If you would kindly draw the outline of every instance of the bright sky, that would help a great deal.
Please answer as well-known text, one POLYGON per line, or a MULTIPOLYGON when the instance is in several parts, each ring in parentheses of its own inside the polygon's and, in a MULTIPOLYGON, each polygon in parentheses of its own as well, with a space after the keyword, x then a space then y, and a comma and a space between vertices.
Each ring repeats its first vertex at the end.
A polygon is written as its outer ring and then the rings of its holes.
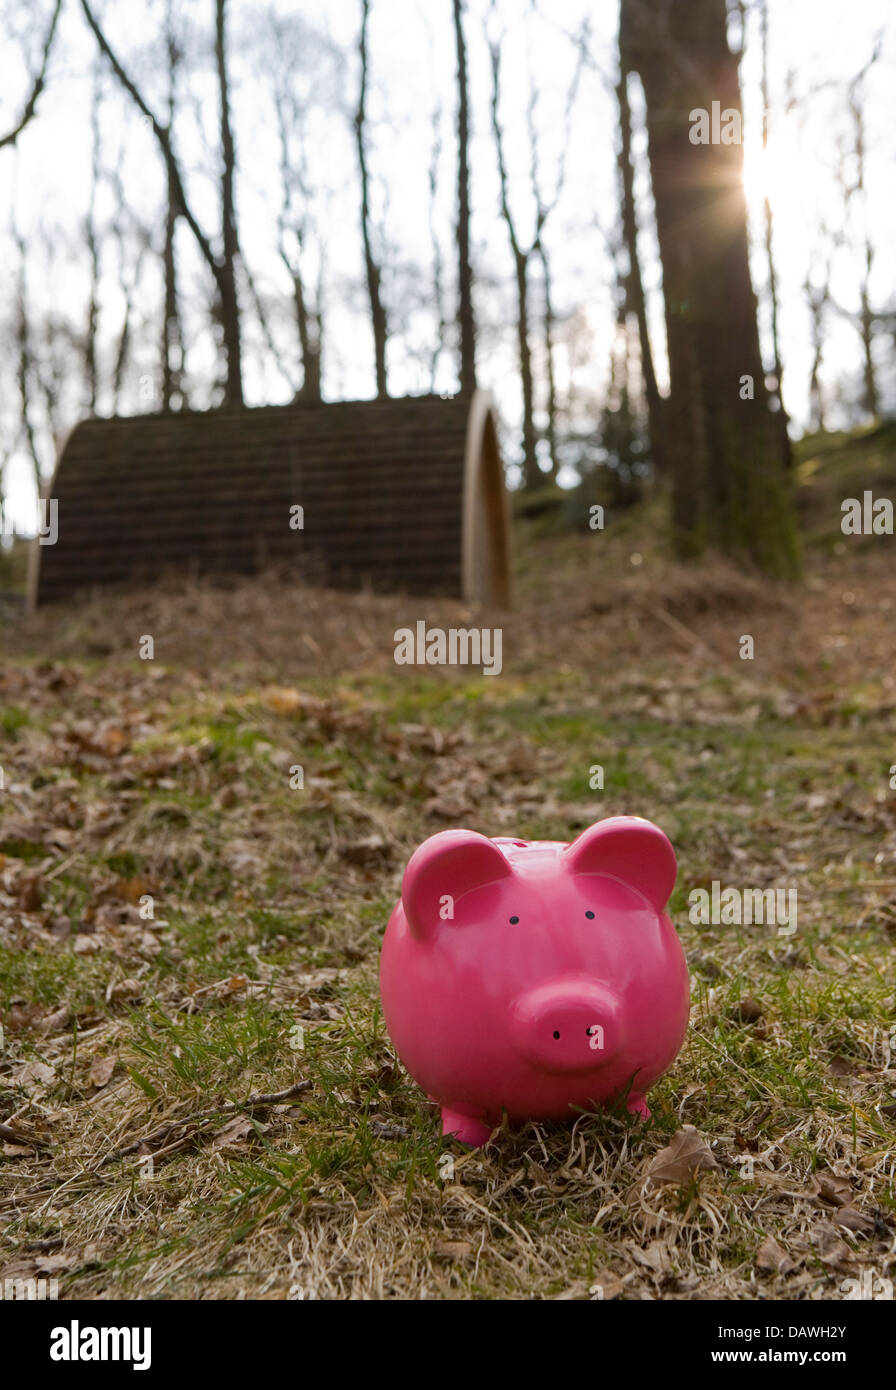
MULTIPOLYGON (((373 375, 358 221, 357 169, 350 118, 357 96, 358 0, 275 0, 268 5, 231 0, 231 40, 242 250, 269 315, 278 351, 271 357, 244 298, 246 395, 251 404, 288 400, 301 378, 291 317, 290 284, 275 245, 281 187, 271 91, 285 81, 307 107, 292 153, 307 160, 311 231, 304 271, 313 279, 322 254, 325 268, 325 394, 331 398, 371 395, 373 375), (295 52, 272 40, 266 10, 294 18, 295 52)), ((746 106, 747 187, 754 234, 761 236, 762 199, 767 191, 774 211, 786 406, 798 426, 806 421, 810 346, 802 285, 808 269, 820 274, 818 224, 841 228, 844 204, 837 188, 838 141, 848 130, 842 84, 867 61, 878 33, 884 33, 883 55, 867 80, 868 220, 877 254, 872 283, 872 302, 892 309, 896 208, 892 195, 894 45, 888 0, 810 0, 770 0, 772 111, 767 155, 760 156, 759 25, 751 21, 741 74, 746 106), (789 90, 800 98, 789 113, 783 109, 789 90)), ((395 394, 429 389, 434 330, 431 216, 444 262, 446 313, 454 314, 454 50, 450 0, 372 0, 368 136, 376 218, 383 228, 385 291, 394 334, 389 355, 390 387, 395 394), (434 120, 443 140, 434 210, 428 188, 434 120)), ((59 361, 58 408, 62 425, 72 426, 85 408, 63 320, 82 332, 88 284, 83 232, 90 182, 90 113, 95 47, 76 2, 64 8, 47 91, 16 152, 0 150, 0 458, 11 453, 5 488, 21 525, 33 506, 29 463, 13 446, 18 423, 13 307, 17 257, 9 238, 12 216, 28 243, 28 296, 36 334, 49 318, 59 361)), ((514 428, 520 414, 511 262, 505 227, 497 215, 498 185, 489 116, 490 75, 483 28, 505 29, 503 114, 520 236, 531 237, 532 209, 527 190, 529 153, 524 114, 532 79, 539 86, 537 121, 544 188, 551 189, 564 140, 563 114, 577 54, 567 38, 590 16, 594 57, 612 81, 617 0, 543 0, 534 18, 528 0, 500 0, 489 22, 490 0, 469 0, 466 22, 473 108, 473 238, 478 290, 480 376, 496 392, 505 421, 514 428)), ((611 341, 613 272, 607 248, 617 217, 615 101, 604 77, 590 68, 582 76, 566 153, 567 182, 547 230, 560 326, 556 366, 562 395, 574 394, 581 418, 594 419, 604 393, 611 341)), ((128 203, 123 215, 107 180, 102 186, 97 215, 105 240, 99 324, 107 378, 124 307, 121 283, 135 275, 134 237, 127 235, 122 265, 112 229, 145 222, 158 248, 163 187, 161 162, 152 136, 109 76, 104 76, 102 116, 103 168, 120 168, 128 203)), ((176 140, 189 174, 189 195, 202 225, 214 235, 218 216, 215 154, 217 111, 208 0, 177 0, 176 13, 200 59, 185 96, 176 140)), ((105 1, 110 37, 156 110, 163 112, 162 0, 105 1)), ((12 124, 29 83, 23 57, 32 65, 51 0, 34 0, 28 7, 0 1, 0 33, 12 36, 0 92, 0 132, 12 124)), ((157 255, 147 254, 140 267, 136 296, 139 349, 125 396, 127 411, 150 408, 149 385, 157 370, 161 278, 157 255)), ((207 378, 214 356, 207 320, 209 278, 183 225, 179 247, 190 373, 207 378)), ((662 307, 641 135, 635 142, 642 254, 661 381, 665 377, 662 307)), ((828 384, 859 371, 859 338, 845 318, 831 317, 824 374, 828 384)), ((852 311, 858 304, 857 259, 847 247, 835 258, 830 279, 836 300, 852 311)), ((436 370, 435 389, 455 389, 454 362, 449 350, 436 370)), ((757 239, 753 281, 762 294, 766 265, 757 239)), ((44 429, 44 468, 52 468, 53 444, 44 429)), ((761 325, 768 348, 768 312, 763 299, 761 325)), ((191 403, 203 407, 211 398, 197 389, 191 403)))

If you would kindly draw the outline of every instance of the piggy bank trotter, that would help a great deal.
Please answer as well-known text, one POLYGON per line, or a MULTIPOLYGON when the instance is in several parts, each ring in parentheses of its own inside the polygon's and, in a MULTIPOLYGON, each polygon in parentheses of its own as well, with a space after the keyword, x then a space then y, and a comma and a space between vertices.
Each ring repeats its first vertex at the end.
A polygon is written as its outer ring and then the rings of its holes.
POLYGON ((505 1112, 511 1122, 568 1117, 576 1111, 624 1098, 629 1110, 648 1118, 646 1091, 675 1059, 685 1035, 689 1011, 689 982, 683 950, 665 909, 677 875, 674 851, 663 831, 638 817, 614 817, 591 826, 570 844, 489 838, 467 829, 436 833, 415 851, 404 874, 401 898, 389 920, 381 952, 380 983, 385 1022, 399 1058, 418 1083, 442 1108, 442 1132, 474 1146, 485 1142, 505 1112))

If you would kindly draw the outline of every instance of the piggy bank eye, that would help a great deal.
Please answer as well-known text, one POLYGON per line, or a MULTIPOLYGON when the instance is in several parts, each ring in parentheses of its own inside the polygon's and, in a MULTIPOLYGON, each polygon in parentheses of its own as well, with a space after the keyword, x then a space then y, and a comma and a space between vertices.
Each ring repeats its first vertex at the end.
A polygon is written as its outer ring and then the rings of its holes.
POLYGON ((510 917, 509 921, 511 925, 515 925, 519 923, 519 917, 515 915, 510 917))
POLYGON ((585 914, 587 919, 592 920, 595 918, 595 914, 592 910, 587 910, 585 914))

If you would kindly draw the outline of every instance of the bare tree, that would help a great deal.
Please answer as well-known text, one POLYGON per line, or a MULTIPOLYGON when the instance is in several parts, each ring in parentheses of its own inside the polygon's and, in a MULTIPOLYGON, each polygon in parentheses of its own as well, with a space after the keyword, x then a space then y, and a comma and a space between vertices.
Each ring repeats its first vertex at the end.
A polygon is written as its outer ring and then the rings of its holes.
POLYGON ((509 183, 504 150, 504 138, 499 114, 501 47, 497 38, 489 41, 492 74, 491 119, 498 161, 501 212, 508 232, 514 263, 517 294, 517 334, 523 402, 522 440, 523 444, 522 474, 524 486, 531 487, 537 482, 539 474, 536 449, 536 433, 534 421, 534 393, 530 328, 529 289, 528 275, 530 259, 541 230, 537 222, 533 239, 527 246, 522 244, 509 201, 509 183))
POLYGON ((866 141, 864 99, 864 86, 867 73, 880 57, 881 43, 879 39, 869 60, 849 84, 847 99, 853 129, 855 168, 855 178, 851 186, 846 189, 847 202, 854 200, 862 219, 862 255, 863 265, 859 291, 860 305, 858 323, 863 355, 863 406, 867 413, 875 419, 879 413, 879 392, 873 353, 877 318, 871 305, 870 284, 874 260, 874 249, 870 234, 866 187, 866 141))
POLYGON ((30 93, 26 100, 20 119, 12 129, 0 138, 0 148, 9 145, 14 145, 20 135, 35 115, 38 102, 45 86, 50 55, 62 6, 62 0, 56 0, 50 23, 42 49, 40 65, 37 73, 34 78, 30 93))
MULTIPOLYGON (((438 101, 433 110, 431 156, 428 177, 429 207, 429 230, 432 244, 433 264, 432 290, 434 310, 436 318, 436 336, 429 362, 430 390, 435 391, 441 358, 444 351, 447 325, 444 305, 443 260, 438 224, 438 173, 442 152, 441 121, 442 113, 438 101)), ((469 391, 475 387, 475 374, 471 380, 464 380, 464 365, 463 326, 461 326, 461 391, 469 391)), ((462 320, 464 312, 462 304, 458 315, 462 320)))
MULTIPOLYGON (((161 407, 164 412, 184 404, 183 370, 184 366, 184 342, 179 306, 175 241, 180 205, 169 172, 166 168, 166 202, 163 250, 164 298, 162 331, 160 347, 162 396, 161 407)), ((177 100, 178 75, 182 57, 181 47, 175 31, 172 0, 166 0, 165 43, 167 66, 167 128, 173 129, 177 100)))
POLYGON ((227 57, 226 0, 216 0, 215 53, 219 92, 220 130, 222 164, 221 179, 222 205, 222 238, 223 250, 222 273, 218 286, 221 301, 220 309, 228 362, 227 398, 234 403, 242 404, 241 338, 236 268, 239 252, 234 195, 236 157, 231 118, 227 57))
POLYGON ((550 196, 546 197, 542 186, 536 117, 537 88, 532 80, 530 101, 527 106, 527 123, 530 151, 530 179, 536 212, 537 233, 533 248, 542 270, 544 340, 547 387, 547 422, 545 437, 547 443, 551 476, 556 476, 558 465, 558 405, 554 359, 554 340, 555 318, 552 290, 551 266, 544 235, 548 219, 561 197, 566 177, 566 157, 570 142, 573 114, 587 49, 587 23, 578 50, 578 56, 572 81, 568 90, 562 134, 561 151, 550 196))
POLYGON ((769 407, 759 344, 756 299, 750 276, 747 218, 742 178, 743 149, 737 141, 689 145, 687 128, 690 111, 708 111, 713 100, 742 117, 737 57, 728 47, 725 0, 655 0, 623 0, 620 19, 621 67, 639 72, 646 97, 649 155, 662 266, 671 395, 664 408, 664 441, 672 482, 673 527, 679 554, 691 557, 710 543, 772 571, 792 574, 799 564, 793 509, 786 477, 787 460, 779 425, 769 407))
POLYGON ((362 18, 359 40, 360 78, 359 99, 354 121, 361 183, 361 225, 367 285, 374 342, 376 388, 377 397, 385 398, 388 394, 386 360, 388 333, 388 322, 381 291, 381 270, 374 255, 369 191, 370 185, 365 136, 368 71, 368 31, 370 0, 361 0, 362 18))
POLYGON ((84 224, 84 238, 89 260, 89 285, 87 311, 84 339, 84 363, 87 391, 87 405, 90 413, 96 413, 98 391, 97 336, 101 266, 100 245, 96 220, 97 195, 100 181, 101 143, 101 83, 98 61, 94 67, 90 122, 91 130, 91 177, 87 211, 84 224))
MULTIPOLYGON (((774 393, 778 405, 777 418, 779 434, 787 468, 792 467, 792 453, 788 431, 788 417, 784 409, 783 394, 783 370, 780 348, 779 321, 779 296, 774 251, 774 218, 770 199, 767 192, 764 198, 764 239, 767 267, 773 355, 774 393)), ((761 69, 762 125, 762 151, 767 151, 770 108, 770 89, 768 55, 768 0, 760 0, 761 69)))
POLYGON ((621 197, 621 228, 627 264, 623 281, 624 295, 624 313, 633 312, 637 323, 640 352, 641 372, 647 409, 651 451, 654 466, 659 472, 663 471, 663 446, 662 403, 658 388, 648 327, 645 296, 637 242, 638 231, 634 193, 634 173, 631 151, 631 111, 628 93, 628 72, 621 66, 616 92, 619 113, 620 141, 618 160, 621 197))
POLYGON ((826 427, 824 401, 820 378, 820 373, 823 356, 827 313, 831 303, 829 286, 833 255, 829 253, 822 266, 818 284, 813 279, 811 270, 807 271, 803 287, 810 318, 810 334, 813 353, 809 381, 809 431, 823 431, 826 427))
POLYGON ((216 64, 218 70, 222 152, 222 256, 215 255, 209 238, 198 222, 188 202, 179 164, 174 151, 172 129, 154 114, 111 46, 87 0, 81 0, 83 12, 101 50, 109 62, 119 82, 151 127, 164 157, 170 188, 170 195, 194 237, 201 254, 213 277, 217 289, 226 361, 226 400, 232 404, 243 404, 239 304, 235 268, 238 251, 234 205, 235 151, 230 122, 226 56, 226 0, 216 0, 216 64))
MULTIPOLYGON (((296 394, 302 399, 320 401, 322 393, 323 313, 322 309, 324 254, 321 246, 316 286, 306 283, 304 263, 310 232, 309 206, 310 192, 304 143, 300 143, 298 162, 292 156, 292 143, 298 131, 300 139, 305 114, 297 97, 290 66, 276 74, 273 95, 279 140, 282 195, 277 217, 278 253, 292 283, 294 316, 302 363, 302 382, 296 394)), ((287 43, 281 20, 272 14, 272 35, 282 45, 287 43)))
POLYGON ((456 231, 458 262, 458 292, 459 298, 458 317, 460 332, 460 384, 462 392, 471 393, 476 387, 475 349, 476 336, 473 300, 473 276, 470 253, 470 182, 469 159, 470 125, 466 46, 463 25, 463 0, 453 0, 453 11, 457 65, 458 116, 457 123, 458 153, 457 180, 457 220, 456 231))
POLYGON ((500 118, 501 40, 497 36, 488 39, 492 74, 491 121, 498 163, 501 213, 508 232, 514 263, 517 294, 517 330, 523 402, 523 480, 526 487, 532 487, 541 475, 537 460, 537 432, 534 419, 534 383, 530 334, 530 299, 529 268, 533 256, 540 260, 544 276, 546 342, 548 362, 548 434, 552 471, 555 465, 556 425, 556 394, 553 376, 553 313, 550 273, 544 239, 545 226, 562 193, 565 177, 565 161, 571 117, 583 63, 581 48, 567 102, 565 133, 553 189, 549 197, 544 194, 540 179, 535 115, 538 98, 535 82, 531 81, 526 117, 530 148, 530 179, 535 208, 534 234, 528 244, 523 243, 510 203, 504 134, 500 118))

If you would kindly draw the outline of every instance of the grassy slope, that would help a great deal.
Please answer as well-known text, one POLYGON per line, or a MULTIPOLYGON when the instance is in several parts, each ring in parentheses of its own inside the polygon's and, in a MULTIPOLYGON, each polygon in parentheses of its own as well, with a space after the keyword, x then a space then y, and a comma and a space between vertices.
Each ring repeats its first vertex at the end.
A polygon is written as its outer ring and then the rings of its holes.
POLYGON ((666 564, 653 508, 597 535, 531 539, 519 549, 519 609, 505 621, 503 676, 395 668, 390 634, 400 623, 470 621, 459 605, 293 593, 269 583, 109 600, 43 616, 33 630, 7 633, 18 658, 0 674, 0 1000, 0 1117, 26 1140, 0 1153, 0 1276, 55 1274, 66 1296, 485 1296, 604 1297, 841 1297, 840 1283, 867 1270, 893 1277, 896 1056, 896 799, 887 770, 896 759, 891 538, 846 545, 836 539, 840 500, 894 476, 893 438, 883 434, 802 462, 803 506, 811 539, 806 585, 792 592, 712 563, 689 572, 666 564), (440 1140, 435 1114, 393 1058, 376 1006, 378 944, 409 851, 427 834, 457 822, 490 832, 568 838, 592 820, 624 810, 652 816, 673 836, 681 866, 672 908, 691 962, 695 1006, 684 1052, 650 1097, 655 1117, 647 1128, 608 1114, 502 1134, 487 1152, 468 1153, 440 1140), (725 886, 799 888, 799 932, 790 941, 763 927, 699 927, 688 922, 687 893, 718 878, 725 886), (646 1167, 684 1123, 699 1129, 720 1166, 682 1185, 645 1186, 646 1167), (247 1096, 283 1090, 299 1079, 312 1084, 289 1104, 245 1109, 247 1096), (135 659, 143 633, 156 635, 156 660, 135 659), (755 661, 738 659, 741 635, 756 639, 755 661), (604 765, 605 790, 588 789, 592 764, 604 765), (290 789, 289 768, 303 765, 305 789, 290 789), (153 896, 154 920, 139 917, 143 895, 153 896))

